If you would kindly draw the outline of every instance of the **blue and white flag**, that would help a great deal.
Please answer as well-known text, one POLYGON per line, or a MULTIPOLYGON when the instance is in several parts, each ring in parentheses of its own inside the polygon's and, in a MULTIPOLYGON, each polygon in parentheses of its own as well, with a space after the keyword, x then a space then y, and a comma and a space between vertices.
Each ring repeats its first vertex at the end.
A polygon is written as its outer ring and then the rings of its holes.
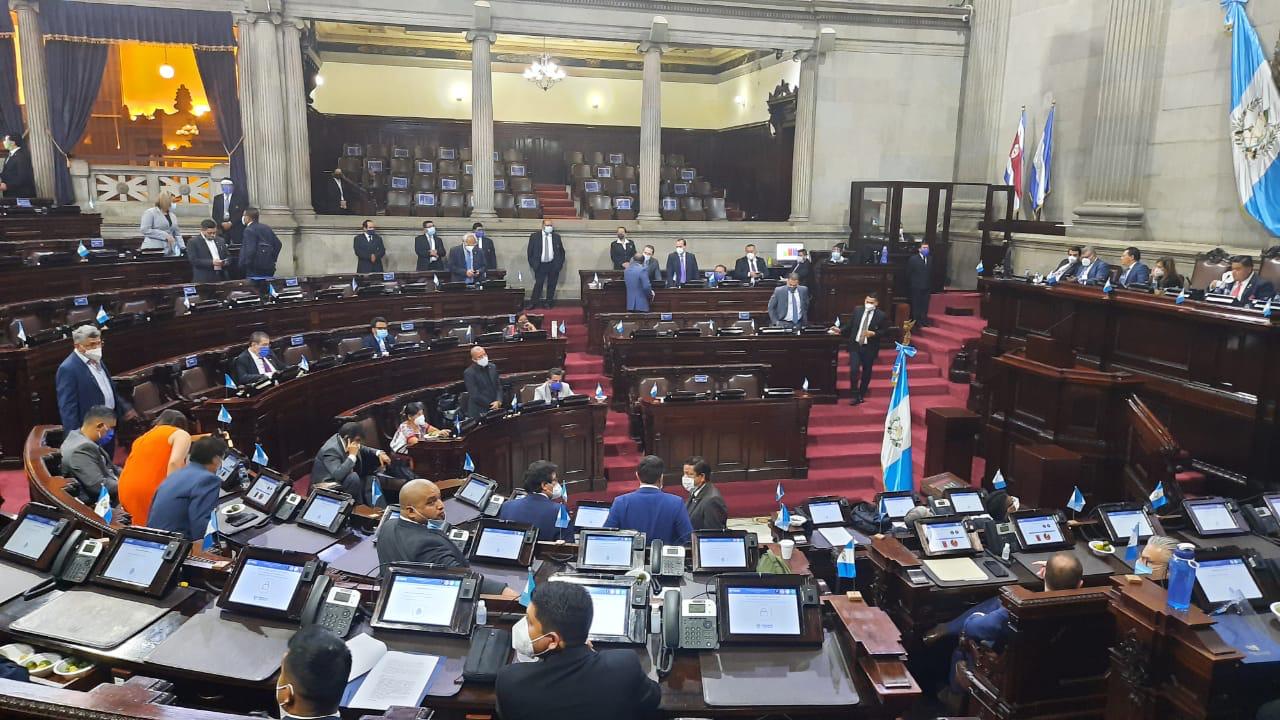
POLYGON ((268 287, 269 292, 269 296, 274 299, 278 298, 279 295, 273 284, 269 284, 268 287))
POLYGON ((1109 275, 1102 289, 1103 293, 1109 294, 1113 292, 1114 288, 1112 284, 1109 275))
POLYGON ((885 498, 881 495, 877 510, 877 522, 881 523, 885 521, 888 517, 887 504, 885 498))
POLYGON ((375 474, 371 479, 370 499, 372 506, 377 507, 383 498, 383 492, 380 484, 375 474))
POLYGON ((803 381, 801 389, 806 392, 810 391, 809 390, 809 382, 807 376, 803 381))
POLYGON ((1073 491, 1067 502, 1067 507, 1076 512, 1082 511, 1085 505, 1085 498, 1077 485, 1073 490, 1073 491))
POLYGON ((1001 470, 997 470, 992 480, 993 488, 997 490, 1006 490, 1007 485, 1006 481, 1001 470))
POLYGON ((105 523, 111 523, 113 516, 113 511, 111 505, 109 492, 105 484, 101 484, 99 495, 94 507, 95 513, 101 517, 105 523))
POLYGON ((260 466, 264 467, 268 466, 268 457, 264 450, 260 444, 255 443, 255 448, 252 461, 260 466))
POLYGON ((237 385, 229 374, 224 374, 224 386, 229 389, 233 390, 237 389, 237 385))
POLYGON ((1139 541, 1140 535, 1139 530, 1139 526, 1136 522, 1132 527, 1125 553, 1125 561, 1132 564, 1136 561, 1139 555, 1139 541))
POLYGON ((1029 191, 1029 199, 1033 211, 1038 213, 1043 207, 1045 199, 1050 191, 1050 186, 1053 127, 1056 104, 1050 108, 1038 147, 1032 159, 1032 164, 1029 191))
POLYGON ((775 493, 775 502, 781 502, 781 501, 785 494, 784 489, 779 481, 776 486, 775 493))
POLYGON ((224 424, 230 424, 232 421, 232 417, 225 406, 221 406, 217 418, 218 422, 224 424))
POLYGON ((624 324, 622 320, 619 320, 615 326, 615 331, 621 335, 624 331, 624 324))
POLYGON ((597 285, 601 284, 600 283, 600 279, 599 281, 598 273, 593 273, 592 284, 597 285))
POLYGON ((851 538, 841 551, 837 559, 836 568, 838 577, 851 579, 856 578, 855 545, 855 541, 851 538))
POLYGON ((82 241, 78 245, 77 250, 77 254, 82 258, 87 258, 90 254, 89 250, 86 247, 82 241))
POLYGON ((1185 285, 1183 286, 1175 299, 1175 304, 1180 305, 1184 303, 1187 300, 1188 296, 1185 285))
POLYGON ((466 453, 464 459, 463 470, 469 473, 475 471, 475 466, 473 461, 469 453, 466 453))
POLYGON ((534 578, 534 573, 532 567, 528 571, 526 585, 518 601, 525 607, 530 605, 536 585, 534 578))
POLYGON ((16 324, 16 336, 19 344, 25 344, 27 338, 22 321, 17 319, 16 324))
POLYGON ((105 325, 109 321, 110 317, 105 310, 103 306, 100 306, 95 317, 96 320, 99 325, 105 325))
POLYGON ((1268 298, 1263 308, 1263 316, 1266 318, 1271 318, 1273 311, 1273 297, 1268 297, 1268 298))
POLYGON ((975 268, 975 270, 978 275, 981 275, 985 270, 983 262, 980 259, 975 268))
POLYGON ((523 276, 522 271, 518 271, 517 276, 518 283, 523 281, 523 276))
POLYGON ((309 372, 309 363, 305 355, 300 357, 298 364, 302 372, 309 372))
POLYGON ((209 518, 203 538, 202 546, 202 550, 207 551, 211 551, 216 543, 216 536, 218 531, 217 514, 217 508, 211 510, 209 518))
POLYGON ((1229 117, 1233 158, 1238 192, 1245 211, 1273 235, 1280 236, 1280 164, 1276 163, 1280 150, 1280 97, 1265 53, 1245 11, 1245 0, 1220 0, 1226 11, 1226 24, 1232 35, 1231 107, 1229 117))
POLYGON ((784 531, 790 531, 791 517, 789 510, 785 504, 780 504, 780 509, 778 518, 775 522, 775 526, 784 531))
POLYGON ((562 336, 566 333, 566 325, 564 321, 562 320, 559 325, 559 331, 562 336))
POLYGON ((835 318, 833 326, 838 329, 841 328, 841 321, 839 316, 838 314, 835 318))
POLYGON ((456 413, 454 417, 455 433, 456 436, 460 436, 462 434, 461 427, 461 415, 456 413))
POLYGON ((1162 482, 1158 482, 1157 485, 1149 495, 1149 500, 1153 510, 1157 510, 1167 504, 1167 500, 1162 482))
POLYGON ((357 280, 354 276, 351 281, 351 288, 353 292, 358 290, 358 287, 357 280))
POLYGON ((570 518, 566 503, 560 503, 557 516, 555 523, 555 527, 562 529, 570 527, 570 518))
POLYGON ((895 342, 898 354, 895 363, 893 377, 893 389, 885 422, 881 454, 881 462, 884 478, 884 491, 909 491, 914 489, 911 447, 911 416, 907 366, 907 358, 915 356, 917 349, 895 342))
POLYGON ((433 278, 434 285, 437 289, 439 287, 441 283, 440 282, 439 275, 434 273, 433 278))
POLYGON ((595 397, 598 401, 602 401, 606 399, 606 396, 602 386, 602 384, 598 383, 595 393, 595 397))
POLYGON ((649 394, 651 398, 657 399, 659 395, 658 390, 656 383, 651 384, 649 394))

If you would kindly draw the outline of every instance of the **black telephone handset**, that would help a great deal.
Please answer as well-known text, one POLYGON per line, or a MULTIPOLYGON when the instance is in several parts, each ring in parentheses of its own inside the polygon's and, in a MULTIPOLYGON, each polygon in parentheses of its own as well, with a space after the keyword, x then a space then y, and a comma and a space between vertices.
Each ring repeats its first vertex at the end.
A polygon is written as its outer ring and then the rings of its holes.
POLYGON ((709 598, 696 598, 685 602, 679 589, 669 589, 664 592, 662 608, 662 635, 664 648, 670 651, 679 649, 694 650, 713 650, 719 647, 718 625, 714 601, 709 598))
POLYGON ((934 497, 928 500, 934 516, 949 516, 955 513, 954 507, 951 500, 945 497, 934 497))
POLYGON ((662 578, 676 578, 683 577, 685 565, 685 548, 680 545, 665 545, 659 540, 654 540, 650 546, 649 555, 651 575, 662 578))
POLYGON ((68 584, 81 584, 85 582, 94 569, 107 543, 104 539, 83 538, 81 531, 75 531, 58 553, 51 569, 53 574, 61 581, 68 584))
POLYGON ((274 520, 285 523, 292 521, 303 501, 301 496, 293 492, 289 492, 280 503, 274 513, 274 520))
POLYGON ((334 587, 331 578, 320 574, 311 590, 302 612, 302 626, 316 624, 332 632, 339 638, 346 638, 358 614, 361 595, 357 589, 334 587))
POLYGON ((1280 522, 1265 502, 1257 505, 1243 505, 1243 514, 1251 529, 1256 533, 1273 537, 1280 534, 1280 522))
POLYGON ((481 513, 482 517, 497 517, 502 506, 506 498, 495 493, 490 497, 481 513))

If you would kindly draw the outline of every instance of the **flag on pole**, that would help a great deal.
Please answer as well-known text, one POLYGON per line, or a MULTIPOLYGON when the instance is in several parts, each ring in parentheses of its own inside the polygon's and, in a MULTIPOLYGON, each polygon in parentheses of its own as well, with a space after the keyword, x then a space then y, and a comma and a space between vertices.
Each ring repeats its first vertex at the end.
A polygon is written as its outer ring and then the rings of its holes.
POLYGON ((605 394, 601 383, 598 383, 595 393, 595 397, 598 401, 602 401, 606 399, 606 395, 605 394))
POLYGON ((775 522, 775 526, 784 531, 790 531, 791 517, 789 510, 785 504, 780 504, 780 509, 777 521, 775 522))
POLYGON ((570 517, 567 508, 567 501, 564 503, 560 503, 557 516, 555 523, 555 527, 562 529, 569 527, 570 521, 570 517))
POLYGON ((525 607, 530 605, 533 593, 536 587, 532 566, 528 571, 526 585, 518 601, 525 607))
POLYGON ((309 363, 305 355, 300 357, 298 364, 302 372, 309 372, 309 363))
POLYGON ((649 393, 650 397, 655 399, 659 396, 657 387, 656 383, 652 384, 651 385, 649 393))
POLYGON ((1280 150, 1280 96, 1265 53, 1245 11, 1245 0, 1220 0, 1226 11, 1226 26, 1232 34, 1231 109, 1229 116, 1233 158, 1238 193, 1245 211, 1273 235, 1280 235, 1280 165, 1276 163, 1280 150))
POLYGON ((383 499, 383 492, 379 482, 376 476, 371 477, 371 488, 370 493, 371 505, 376 508, 383 499))
POLYGON ((911 411, 906 360, 916 354, 916 348, 896 343, 898 353, 893 372, 893 389, 885 422, 881 454, 881 462, 884 478, 884 489, 889 492, 914 490, 911 445, 911 411))
POLYGON ((103 306, 100 306, 96 315, 95 318, 99 325, 104 325, 108 322, 110 317, 105 310, 103 306))
POLYGON ((1112 284, 1109 275, 1102 289, 1104 293, 1109 294, 1113 292, 1114 288, 1112 284))
POLYGON ((841 323, 840 318, 837 314, 834 321, 834 325, 837 329, 841 328, 841 323))
POLYGON ((887 505, 884 497, 881 495, 877 510, 877 523, 883 523, 888 517, 887 505))
POLYGON ((433 277, 434 286, 439 289, 440 283, 439 274, 434 274, 433 277))
POLYGON ((17 319, 16 324, 17 338, 20 344, 25 344, 27 338, 22 321, 17 319))
POLYGON ((225 406, 221 406, 217 418, 218 422, 224 424, 229 424, 232 422, 232 418, 225 406))
POLYGON ((351 288, 353 292, 358 290, 358 286, 356 278, 355 279, 354 275, 351 281, 351 288))
POLYGON ((784 489, 779 481, 776 486, 775 493, 775 502, 781 502, 781 501, 785 494, 784 489))
POLYGON ((1188 296, 1185 285, 1184 283, 1184 287, 1180 289, 1179 293, 1175 299, 1175 304, 1179 305, 1183 304, 1186 300, 1188 296))
POLYGON ((807 376, 803 381, 802 386, 802 390, 806 392, 810 391, 809 390, 809 382, 807 376))
POLYGON ((1139 530, 1139 526, 1136 522, 1132 527, 1125 553, 1125 561, 1131 565, 1137 560, 1139 553, 1139 541, 1140 535, 1139 530))
POLYGON ((77 250, 77 254, 82 258, 89 258, 90 253, 82 241, 78 245, 77 250))
POLYGON ((561 335, 566 335, 566 323, 562 320, 559 325, 559 331, 561 335))
POLYGON ((994 490, 1003 490, 1008 486, 1001 470, 998 469, 995 474, 992 481, 994 490))
POLYGON ((252 459, 253 462, 264 467, 268 466, 268 457, 264 450, 260 444, 255 443, 255 450, 252 459))
POLYGON ((208 523, 203 537, 202 550, 207 551, 212 550, 215 544, 218 530, 217 515, 217 510, 215 507, 210 513, 208 523))
POLYGON ((1166 498, 1162 482, 1158 482, 1157 485, 1149 495, 1149 500, 1153 510, 1158 510, 1168 503, 1166 498))
POLYGON ((593 273, 592 284, 595 285, 599 285, 600 283, 598 275, 598 273, 593 273))
POLYGON ((980 275, 984 272, 984 264, 980 259, 975 268, 977 274, 980 275))
POLYGON ((269 284, 268 287, 269 292, 269 296, 273 299, 278 299, 279 295, 277 290, 275 289, 274 284, 269 284))
POLYGON ((100 486, 99 495, 94 507, 95 513, 101 517, 106 524, 112 522, 113 512, 110 501, 110 495, 105 483, 100 486))
POLYGON ((462 434, 461 429, 461 418, 460 414, 455 414, 454 419, 455 431, 455 435, 459 436, 462 434))
POLYGON ((1083 495, 1077 485, 1075 486, 1066 506, 1076 512, 1082 511, 1085 505, 1085 500, 1083 495))
POLYGON ((1020 212, 1021 197, 1023 190, 1023 176, 1024 146, 1026 115, 1024 106, 1021 112, 1020 118, 1009 153, 1004 176, 1004 184, 1013 186, 1013 205, 1015 216, 1020 212))
POLYGON ((1051 106, 1050 110, 1047 116, 1041 138, 1032 162, 1029 197, 1033 212, 1039 214, 1050 191, 1050 170, 1052 150, 1053 122, 1056 108, 1056 104, 1051 106))
POLYGON ((228 389, 234 390, 237 389, 237 385, 229 374, 224 374, 224 386, 228 389))
POLYGON ((841 551, 837 560, 837 576, 841 578, 847 578, 851 579, 856 578, 855 547, 855 541, 851 538, 841 551))
POLYGON ((470 473, 475 471, 475 466, 473 461, 469 453, 466 453, 464 459, 463 468, 466 472, 470 473))
POLYGON ((1263 309, 1263 316, 1269 319, 1272 315, 1273 311, 1272 302, 1273 304, 1273 297, 1268 297, 1263 309))
POLYGON ((624 324, 622 320, 619 320, 615 326, 615 330, 620 336, 624 331, 624 324))

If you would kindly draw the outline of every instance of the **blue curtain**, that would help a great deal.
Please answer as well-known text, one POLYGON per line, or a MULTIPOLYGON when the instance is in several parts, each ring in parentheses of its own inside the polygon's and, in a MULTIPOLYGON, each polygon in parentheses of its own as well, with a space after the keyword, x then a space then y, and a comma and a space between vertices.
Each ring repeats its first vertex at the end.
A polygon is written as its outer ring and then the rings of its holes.
POLYGON ((48 40, 45 45, 50 98, 51 129, 55 146, 56 197, 60 204, 74 203, 73 185, 67 164, 67 155, 76 145, 83 135, 101 83, 109 48, 108 44, 48 40))
POLYGON ((134 40, 138 41, 228 48, 236 46, 230 12, 221 12, 72 2, 63 0, 43 0, 40 7, 41 25, 47 38, 87 41, 134 40))
POLYGON ((247 179, 237 82, 237 66, 234 52, 196 49, 195 56, 197 64, 206 93, 212 105, 219 134, 228 153, 231 176, 237 189, 247 193, 247 179))
POLYGON ((23 119, 20 106, 18 102, 15 51, 13 41, 14 29, 10 15, 6 12, 0 12, 0 123, 4 123, 2 132, 23 133, 23 119))

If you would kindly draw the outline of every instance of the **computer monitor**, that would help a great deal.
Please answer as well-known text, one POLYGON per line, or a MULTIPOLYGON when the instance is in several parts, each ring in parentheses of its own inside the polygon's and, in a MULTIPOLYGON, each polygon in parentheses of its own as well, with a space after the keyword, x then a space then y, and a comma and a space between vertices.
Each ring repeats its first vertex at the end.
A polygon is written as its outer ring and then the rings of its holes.
POLYGON ((636 549, 643 551, 645 539, 643 534, 632 531, 584 530, 578 535, 579 553, 577 565, 579 570, 626 573, 636 565, 634 560, 636 549))
POLYGON ((481 475, 472 473, 466 483, 455 493, 455 499, 472 507, 483 510, 487 505, 491 496, 496 490, 497 483, 491 479, 481 475))
POLYGON ((844 526, 849 524, 847 513, 847 499, 832 496, 809 498, 806 503, 807 516, 811 524, 815 527, 831 527, 844 526))
POLYGON ((473 605, 478 596, 480 576, 462 569, 448 569, 412 563, 390 565, 385 568, 380 585, 382 589, 375 607, 371 624, 376 628, 419 631, 462 635, 469 634, 473 621, 473 605))
POLYGON ((885 515, 890 520, 902 520, 909 511, 917 505, 914 495, 911 491, 892 491, 878 494, 876 501, 878 514, 881 505, 883 505, 885 515))
POLYGON ((527 567, 532 563, 534 546, 536 542, 537 530, 531 524, 503 521, 490 518, 485 518, 480 520, 476 530, 476 536, 471 546, 470 557, 472 561, 523 566, 527 567))
POLYGON ((755 569, 755 553, 757 542, 754 533, 735 530, 723 531, 696 531, 691 538, 693 554, 693 573, 705 573, 743 572, 755 569))
POLYGON ((1188 500, 1183 503, 1184 512, 1191 521, 1198 535, 1203 537, 1240 534, 1246 533, 1247 529, 1233 502, 1224 498, 1217 497, 1195 500, 1188 500))
POLYGON ((1111 542, 1122 543, 1127 543, 1132 534, 1133 527, 1137 525, 1138 529, 1139 542, 1144 542, 1151 537, 1156 534, 1151 519, 1144 508, 1136 503, 1119 503, 1099 506, 1098 512, 1111 542))
POLYGON ((35 503, 28 503, 17 517, 0 537, 0 557, 37 570, 48 570, 62 545, 68 540, 74 526, 74 522, 66 518, 60 510, 51 506, 35 503))
POLYGON ((986 509, 983 503, 983 494, 977 490, 959 489, 952 489, 945 494, 951 500, 955 514, 985 514, 986 509))
POLYGON ((253 483, 244 497, 245 504, 265 513, 271 513, 281 497, 289 490, 290 486, 288 482, 264 472, 259 474, 258 478, 253 483))
POLYGON ((648 638, 646 625, 647 613, 647 592, 636 588, 631 578, 625 577, 614 579, 601 578, 597 576, 560 574, 550 577, 552 582, 568 582, 580 585, 588 592, 593 608, 592 621, 587 638, 594 643, 641 644, 648 638))
POLYGON ((1064 530, 1061 519, 1055 512, 1036 510, 1014 512, 1011 518, 1015 533, 1024 551, 1036 552, 1070 548, 1074 543, 1073 538, 1064 530))
POLYGON ((976 539, 966 527, 963 519, 952 516, 944 516, 939 518, 927 518, 916 522, 915 527, 921 546, 922 551, 927 557, 971 556, 982 549, 976 545, 976 539))
POLYGON ((1270 493, 1263 496, 1264 501, 1274 517, 1280 520, 1280 494, 1270 493))
POLYGON ((805 640, 806 628, 804 609, 805 595, 804 580, 800 576, 743 574, 721 576, 717 584, 717 611, 719 615, 721 639, 726 642, 798 642, 805 640))
POLYGON ((236 561, 231 575, 218 599, 218 606, 230 611, 279 619, 298 620, 309 591, 317 577, 323 570, 323 564, 312 554, 261 547, 245 547, 236 561))
POLYGON ((610 503, 580 501, 574 516, 574 526, 583 529, 597 529, 604 528, 611 508, 610 503))
POLYGON ((805 249, 804 243, 786 242, 777 242, 775 248, 775 256, 778 261, 794 260, 798 260, 800 251, 805 249))
POLYGON ((341 530, 354 505, 354 500, 344 493, 320 488, 315 488, 303 509, 297 524, 326 532, 335 533, 341 530))
POLYGON ((1195 578, 1200 595, 1208 605, 1215 605, 1237 599, 1237 593, 1249 601, 1262 600, 1263 594, 1245 559, 1239 556, 1214 559, 1200 558, 1198 562, 1195 578))
POLYGON ((179 534, 140 528, 121 528, 111 542, 104 560, 99 564, 93 579, 95 583, 136 593, 159 597, 165 594, 175 579, 179 569, 189 550, 190 543, 179 534))

